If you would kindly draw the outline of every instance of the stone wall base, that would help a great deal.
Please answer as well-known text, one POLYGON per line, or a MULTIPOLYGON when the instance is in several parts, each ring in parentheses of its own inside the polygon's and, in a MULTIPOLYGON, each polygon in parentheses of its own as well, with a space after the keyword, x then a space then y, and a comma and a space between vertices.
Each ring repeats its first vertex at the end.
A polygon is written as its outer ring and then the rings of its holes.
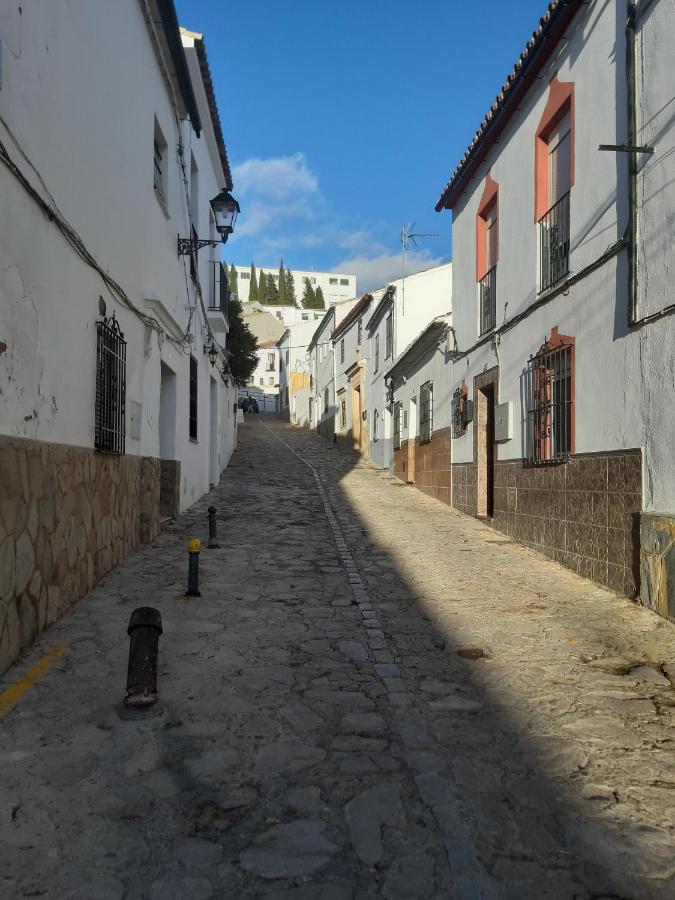
POLYGON ((94 453, 92 449, 0 436, 0 673, 4 672, 33 642, 43 630, 63 615, 71 606, 141 543, 151 540, 159 534, 161 465, 160 459, 94 453))
MULTIPOLYGON (((614 453, 579 455, 560 465, 531 467, 521 460, 501 461, 495 464, 494 509, 493 526, 519 541, 582 575, 632 599, 637 595, 639 576, 639 522, 642 499, 642 463, 639 449, 614 453)), ((470 463, 453 466, 453 506, 470 515, 477 515, 478 480, 477 465, 470 463)))
POLYGON ((640 599, 642 604, 668 619, 675 622, 675 516, 649 513, 642 513, 640 519, 640 599))
MULTIPOLYGON (((449 427, 434 431, 430 442, 420 443, 419 438, 415 438, 415 453, 414 484, 416 488, 448 505, 451 504, 451 431, 449 427)), ((408 481, 409 477, 408 467, 409 441, 402 441, 400 448, 394 451, 394 474, 403 481, 408 481)))

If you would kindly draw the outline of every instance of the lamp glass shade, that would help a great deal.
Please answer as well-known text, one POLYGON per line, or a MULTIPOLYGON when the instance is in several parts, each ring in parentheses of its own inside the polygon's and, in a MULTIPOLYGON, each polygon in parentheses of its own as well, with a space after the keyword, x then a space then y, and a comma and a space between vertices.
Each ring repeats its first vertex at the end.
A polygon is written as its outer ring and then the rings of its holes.
POLYGON ((233 231, 237 215, 240 210, 239 204, 227 190, 222 190, 210 203, 214 217, 216 230, 225 241, 233 231))

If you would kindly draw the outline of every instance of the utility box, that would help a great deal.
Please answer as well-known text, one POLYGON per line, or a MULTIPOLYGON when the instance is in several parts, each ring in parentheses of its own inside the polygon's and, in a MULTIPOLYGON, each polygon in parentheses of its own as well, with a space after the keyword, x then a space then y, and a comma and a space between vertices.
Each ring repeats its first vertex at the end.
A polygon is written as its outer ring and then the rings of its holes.
POLYGON ((495 442, 505 442, 511 440, 513 436, 513 405, 511 401, 495 405, 495 442))

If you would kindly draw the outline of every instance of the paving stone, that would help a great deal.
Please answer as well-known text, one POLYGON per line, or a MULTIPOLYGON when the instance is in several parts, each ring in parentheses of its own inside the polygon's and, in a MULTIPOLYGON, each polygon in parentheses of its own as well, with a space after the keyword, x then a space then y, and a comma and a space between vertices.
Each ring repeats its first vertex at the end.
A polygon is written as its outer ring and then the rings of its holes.
POLYGON ((262 749, 256 757, 255 772, 258 776, 274 775, 282 773, 291 773, 315 766, 325 758, 326 752, 319 747, 304 744, 297 742, 278 742, 262 749))
POLYGON ((368 660, 368 650, 364 645, 356 641, 340 641, 338 645, 341 652, 350 659, 362 662, 368 660))
POLYGON ((396 783, 383 783, 363 792, 349 802, 345 808, 345 815, 350 831, 353 847, 362 862, 369 866, 373 866, 383 858, 384 850, 382 839, 382 827, 386 824, 392 824, 402 812, 400 785, 396 783))
POLYGON ((241 854, 240 862, 243 868, 250 871, 263 878, 287 878, 310 874, 325 865, 339 848, 324 836, 325 826, 321 821, 299 820, 294 822, 275 826, 257 837, 250 847, 241 854))
POLYGON ((341 729, 344 731, 367 735, 374 734, 379 734, 387 730, 386 723, 382 716, 376 713, 362 713, 354 712, 344 716, 341 723, 341 729))
MULTIPOLYGON (((149 900, 207 900, 214 896, 213 886, 209 880, 202 878, 182 877, 177 875, 169 874, 153 882, 150 889, 149 900)), ((94 893, 89 896, 99 896, 94 893)))

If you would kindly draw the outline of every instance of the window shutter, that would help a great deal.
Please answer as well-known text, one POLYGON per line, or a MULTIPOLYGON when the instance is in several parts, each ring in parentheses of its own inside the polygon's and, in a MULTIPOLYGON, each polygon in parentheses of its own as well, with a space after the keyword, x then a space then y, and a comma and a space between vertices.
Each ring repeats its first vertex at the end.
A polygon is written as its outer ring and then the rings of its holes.
POLYGON ((550 207, 554 206, 570 190, 571 172, 571 148, 570 117, 568 112, 551 134, 548 143, 549 149, 550 207))

